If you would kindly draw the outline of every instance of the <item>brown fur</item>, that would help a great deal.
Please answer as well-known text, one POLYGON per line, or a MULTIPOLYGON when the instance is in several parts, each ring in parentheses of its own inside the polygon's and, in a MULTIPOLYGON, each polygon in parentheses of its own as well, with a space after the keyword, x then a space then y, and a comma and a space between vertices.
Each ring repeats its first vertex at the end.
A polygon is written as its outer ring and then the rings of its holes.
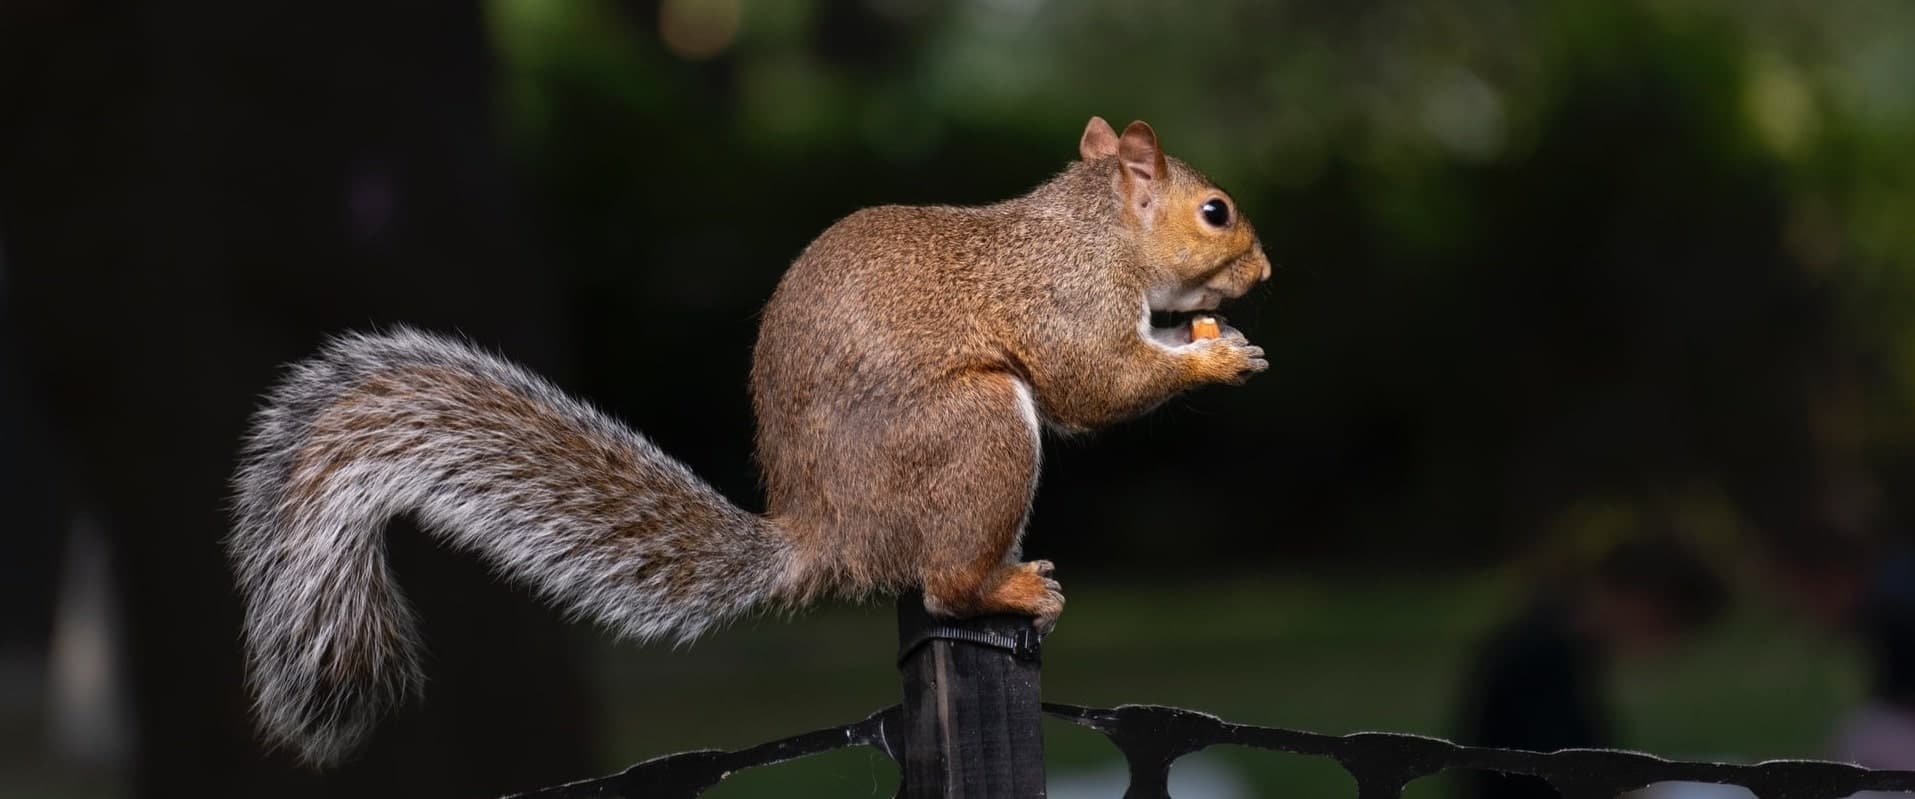
POLYGON ((1147 295, 1184 293, 1200 306, 1239 296, 1270 273, 1254 229, 1231 208, 1232 223, 1219 230, 1204 223, 1197 209, 1209 198, 1230 199, 1203 175, 1162 152, 1149 126, 1135 122, 1119 137, 1102 119, 1093 119, 1080 142, 1082 159, 1024 197, 984 207, 879 207, 856 212, 824 232, 791 266, 765 310, 752 371, 759 457, 769 494, 771 516, 800 554, 795 599, 833 590, 857 592, 922 585, 932 609, 956 615, 1006 611, 1054 620, 1062 601, 1045 563, 1017 564, 1019 542, 1038 475, 1038 448, 1020 407, 1017 383, 1028 385, 1041 418, 1062 431, 1086 431, 1143 413, 1178 392, 1204 383, 1234 383, 1265 367, 1260 352, 1235 331, 1196 346, 1169 348, 1148 342, 1137 330, 1147 295))
POLYGON ((371 732, 381 713, 424 681, 422 640, 386 562, 382 528, 403 513, 448 544, 474 553, 560 607, 635 640, 688 640, 743 614, 770 607, 797 607, 821 595, 923 587, 927 609, 945 615, 1030 614, 1047 630, 1064 606, 1049 562, 1020 563, 1021 538, 1040 470, 1042 426, 1074 433, 1136 416, 1193 385, 1240 382, 1268 365, 1237 330, 1194 342, 1185 329, 1152 330, 1147 310, 1198 311, 1242 294, 1270 272, 1254 231, 1221 189, 1159 148, 1154 132, 1140 121, 1118 132, 1094 118, 1079 141, 1080 160, 1024 197, 978 208, 884 206, 855 213, 825 231, 793 264, 765 309, 752 371, 758 449, 771 507, 763 517, 738 507, 641 435, 533 374, 465 343, 408 330, 336 338, 316 357, 293 365, 254 417, 234 480, 234 531, 226 542, 245 604, 249 675, 262 728, 315 764, 335 761, 371 732))

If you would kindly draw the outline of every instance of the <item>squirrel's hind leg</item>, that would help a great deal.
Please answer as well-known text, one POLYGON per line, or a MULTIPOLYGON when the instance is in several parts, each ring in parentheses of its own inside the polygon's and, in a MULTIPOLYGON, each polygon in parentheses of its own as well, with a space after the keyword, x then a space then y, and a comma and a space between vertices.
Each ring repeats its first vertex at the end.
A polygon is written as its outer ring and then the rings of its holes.
POLYGON ((923 484, 925 504, 921 582, 927 609, 937 615, 960 617, 1004 613, 1032 616, 1046 633, 1062 610, 1063 598, 1048 561, 1017 563, 1016 559, 1036 482, 1041 454, 1041 424, 1029 386, 1012 374, 991 372, 957 383, 942 397, 926 404, 923 419, 937 422, 913 426, 919 431, 915 449, 929 466, 923 484))

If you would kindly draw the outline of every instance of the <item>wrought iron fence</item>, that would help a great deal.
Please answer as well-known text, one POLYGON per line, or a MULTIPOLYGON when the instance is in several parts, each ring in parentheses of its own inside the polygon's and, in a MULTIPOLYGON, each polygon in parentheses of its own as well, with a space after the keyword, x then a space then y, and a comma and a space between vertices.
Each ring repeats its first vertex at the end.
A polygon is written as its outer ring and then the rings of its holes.
POLYGON ((1100 732, 1125 755, 1131 778, 1123 799, 1166 799, 1171 765, 1179 758, 1211 746, 1231 745, 1326 758, 1340 765, 1355 781, 1357 799, 1393 799, 1411 782, 1449 769, 1530 775, 1548 782, 1566 799, 1608 799, 1658 783, 1691 782, 1742 786, 1761 799, 1841 799, 1863 791, 1915 793, 1915 772, 1871 770, 1845 764, 1816 761, 1775 761, 1747 764, 1672 761, 1640 753, 1606 750, 1569 750, 1547 753, 1465 746, 1432 737, 1376 732, 1334 735, 1232 723, 1198 711, 1147 705, 1094 708, 1037 701, 1039 654, 1034 636, 1024 619, 994 618, 949 625, 924 616, 919 602, 909 596, 900 602, 900 668, 904 675, 905 701, 856 722, 733 751, 699 750, 652 758, 613 775, 520 794, 513 799, 693 799, 735 772, 838 749, 861 746, 876 749, 901 766, 899 797, 1040 797, 1044 796, 1040 723, 1043 713, 1100 732))

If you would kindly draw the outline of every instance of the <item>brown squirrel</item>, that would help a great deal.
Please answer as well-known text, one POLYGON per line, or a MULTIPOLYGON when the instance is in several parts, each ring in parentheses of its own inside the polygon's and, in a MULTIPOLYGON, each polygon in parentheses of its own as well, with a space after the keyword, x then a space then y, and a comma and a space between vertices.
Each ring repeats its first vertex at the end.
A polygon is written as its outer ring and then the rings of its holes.
POLYGON ((383 710, 423 681, 415 623, 384 562, 383 523, 408 511, 430 532, 483 556, 557 606, 636 639, 685 639, 755 608, 802 606, 818 598, 922 588, 927 609, 937 615, 1028 614, 1047 632, 1065 604, 1048 562, 1019 562, 1021 537, 1039 471, 1041 426, 1081 432, 1138 415, 1194 385, 1240 382, 1268 367, 1262 351, 1226 325, 1217 338, 1193 339, 1186 329, 1151 327, 1152 313, 1207 310, 1243 294, 1271 273, 1257 236, 1226 194, 1193 168, 1164 154, 1152 129, 1140 120, 1119 133, 1093 117, 1080 138, 1080 159, 1025 196, 984 207, 877 207, 856 212, 827 229, 791 265, 764 309, 751 377, 768 511, 760 516, 737 507, 640 435, 528 372, 462 342, 409 331, 343 336, 289 371, 254 418, 235 480, 234 529, 227 543, 246 607, 245 635, 256 711, 267 734, 316 764, 337 760, 366 735, 383 710))

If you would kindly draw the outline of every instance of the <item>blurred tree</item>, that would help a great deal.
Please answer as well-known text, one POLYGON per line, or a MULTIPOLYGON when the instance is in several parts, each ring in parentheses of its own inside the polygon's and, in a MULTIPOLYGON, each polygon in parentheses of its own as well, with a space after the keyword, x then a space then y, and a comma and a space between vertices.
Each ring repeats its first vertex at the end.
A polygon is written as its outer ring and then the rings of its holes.
MULTIPOLYGON (((791 257, 838 216, 874 203, 982 203, 1021 193, 1071 158, 1085 117, 1150 118, 1175 153, 1217 177, 1256 223, 1280 269, 1270 288, 1226 311, 1270 351, 1276 369, 1242 390, 1202 392, 1091 443, 1053 442, 1029 548, 1077 566, 1266 570, 1278 563, 1485 561, 1565 541, 1551 521, 1599 496, 1650 507, 1720 497, 1720 527, 1803 538, 1907 520, 1915 465, 1915 100, 1914 6, 1900 0, 1575 0, 1559 3, 1060 2, 507 0, 436 12, 352 4, 293 10, 214 2, 155 8, 26 0, 1 9, 0 229, 9 255, 5 312, 41 387, 71 488, 99 503, 124 550, 153 787, 208 773, 256 787, 294 778, 253 756, 243 718, 217 502, 243 415, 278 363, 310 351, 319 333, 384 321, 464 329, 539 367, 580 364, 574 388, 613 409, 737 499, 754 495, 746 382, 757 311, 791 257), (495 158, 494 129, 505 132, 523 188, 495 158)), ((440 679, 421 715, 395 726, 386 747, 476 765, 472 782, 581 755, 565 663, 460 658, 487 638, 547 642, 550 614, 518 601, 468 563, 400 534, 398 559, 434 633, 440 679), (553 686, 558 696, 514 695, 498 720, 465 723, 463 691, 512 684, 553 686), (470 592, 502 604, 442 612, 470 592)))
POLYGON ((1270 292, 1229 311, 1277 356, 1278 370, 1242 391, 1203 393, 1158 416, 1102 435, 1091 458, 1058 444, 1040 498, 1033 547, 1080 562, 1137 560, 1176 527, 1189 565, 1277 556, 1489 557, 1534 538, 1552 516, 1590 493, 1656 497, 1699 481, 1726 486, 1754 524, 1780 534, 1817 527, 1869 496, 1867 460, 1913 464, 1907 435, 1862 446, 1854 426, 1910 430, 1902 372, 1906 296, 1870 290, 1913 271, 1903 229, 1831 207, 1908 207, 1907 181, 1835 166, 1908 152, 1909 116, 1883 117, 1873 75, 1901 58, 1883 47, 1915 20, 1892 2, 1848 0, 1829 5, 1630 2, 1309 5, 1297 3, 861 3, 725 3, 734 34, 713 52, 689 57, 656 31, 674 5, 494 0, 494 29, 505 55, 518 145, 570 255, 595 282, 597 359, 616 364, 592 389, 735 494, 751 491, 743 384, 754 312, 791 256, 837 215, 879 202, 985 202, 1019 193, 1071 156, 1072 133, 1090 113, 1153 119, 1174 151, 1220 178, 1257 222, 1282 269, 1270 292), (690 325, 713 329, 705 359, 642 346, 690 325), (656 374, 688 378, 692 390, 656 392, 656 374), (1173 497, 1254 496, 1254 502, 1192 504, 1173 497), (722 89, 689 76, 723 74, 722 89), (1192 474, 1195 450, 1213 468, 1192 474))
POLYGON ((403 8, 354 3, 301 7, 224 2, 146 7, 105 3, 9 4, 0 23, 7 143, 0 220, 8 249, 7 316, 44 388, 55 443, 36 455, 96 511, 110 539, 123 607, 138 746, 131 778, 135 796, 484 796, 569 779, 592 771, 594 725, 572 648, 555 615, 495 580, 476 562, 433 547, 414 531, 395 532, 395 567, 423 615, 435 660, 428 700, 401 713, 360 760, 321 776, 263 751, 247 715, 238 638, 239 611, 221 549, 225 487, 246 415, 280 364, 311 352, 322 333, 396 321, 464 331, 557 374, 568 335, 559 306, 561 274, 534 262, 492 132, 489 54, 476 7, 403 8))

